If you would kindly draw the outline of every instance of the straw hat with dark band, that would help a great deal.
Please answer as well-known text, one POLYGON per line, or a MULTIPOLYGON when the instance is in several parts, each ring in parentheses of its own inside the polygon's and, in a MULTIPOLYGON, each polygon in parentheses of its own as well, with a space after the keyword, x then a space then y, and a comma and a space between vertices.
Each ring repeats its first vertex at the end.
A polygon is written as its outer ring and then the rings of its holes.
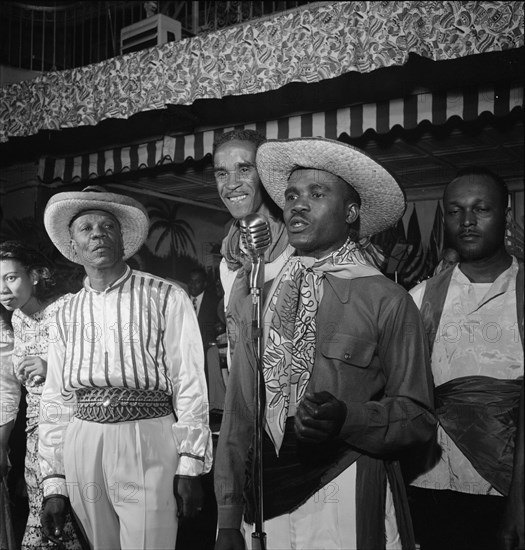
POLYGON ((284 209, 284 193, 291 173, 298 168, 316 169, 329 172, 341 178, 354 188, 361 198, 359 238, 370 236, 380 232, 395 224, 403 214, 406 206, 404 194, 392 175, 364 152, 349 145, 333 140, 322 138, 298 138, 285 140, 270 140, 260 145, 256 157, 257 169, 261 180, 268 193, 280 208, 284 209))
POLYGON ((100 210, 113 215, 119 223, 122 235, 124 251, 124 259, 127 259, 137 252, 147 238, 149 227, 149 220, 147 212, 141 203, 128 196, 106 192, 104 188, 97 186, 90 186, 79 192, 65 192, 54 195, 47 204, 44 214, 44 224, 48 234, 54 244, 61 253, 72 262, 79 263, 71 247, 70 225, 83 211, 100 210))

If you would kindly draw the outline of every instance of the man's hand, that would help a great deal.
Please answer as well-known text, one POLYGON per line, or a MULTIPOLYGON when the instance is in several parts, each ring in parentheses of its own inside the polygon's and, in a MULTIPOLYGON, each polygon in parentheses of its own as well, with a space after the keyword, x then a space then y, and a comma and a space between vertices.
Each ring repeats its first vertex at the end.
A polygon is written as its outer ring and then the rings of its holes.
POLYGON ((246 546, 244 538, 240 531, 241 530, 229 528, 226 529, 222 528, 218 530, 218 534, 214 550, 246 550, 246 546))
POLYGON ((173 484, 174 495, 176 500, 178 510, 176 515, 180 518, 194 518, 202 510, 203 502, 203 492, 201 478, 197 476, 177 476, 176 474, 173 484))
POLYGON ((37 376, 41 377, 41 379, 45 379, 47 372, 47 362, 38 356, 26 356, 20 363, 18 370, 19 375, 25 380, 32 379, 37 376))
POLYGON ((41 513, 41 522, 43 534, 42 537, 43 542, 51 541, 57 545, 62 546, 62 535, 64 527, 68 505, 68 498, 59 495, 47 497, 44 501, 41 513))
POLYGON ((307 443, 322 443, 337 437, 346 418, 347 410, 345 403, 337 399, 330 393, 326 391, 315 393, 306 393, 304 398, 300 403, 295 416, 295 430, 298 440, 307 443))

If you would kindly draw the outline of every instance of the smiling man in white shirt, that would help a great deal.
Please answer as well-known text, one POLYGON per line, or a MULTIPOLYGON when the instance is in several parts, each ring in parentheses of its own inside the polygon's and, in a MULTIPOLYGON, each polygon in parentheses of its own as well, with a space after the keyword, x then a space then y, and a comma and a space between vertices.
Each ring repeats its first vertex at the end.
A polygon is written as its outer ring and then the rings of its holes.
POLYGON ((268 195, 261 182, 256 165, 256 154, 259 147, 267 139, 257 131, 248 130, 233 130, 220 135, 214 143, 213 154, 214 173, 219 195, 233 218, 227 234, 223 240, 221 250, 220 278, 224 293, 225 312, 229 351, 228 364, 237 344, 245 333, 241 325, 241 306, 249 291, 247 272, 251 267, 251 260, 241 246, 239 221, 248 214, 257 213, 264 215, 268 220, 271 236, 271 244, 264 253, 265 268, 264 273, 266 282, 273 280, 293 251, 289 245, 282 214, 268 195))

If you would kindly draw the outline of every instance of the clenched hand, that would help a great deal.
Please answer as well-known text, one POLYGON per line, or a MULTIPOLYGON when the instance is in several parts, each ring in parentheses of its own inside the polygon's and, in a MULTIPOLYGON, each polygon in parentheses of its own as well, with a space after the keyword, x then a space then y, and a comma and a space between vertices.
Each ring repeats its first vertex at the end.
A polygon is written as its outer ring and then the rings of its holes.
POLYGON ((337 437, 346 418, 347 410, 345 403, 337 399, 330 393, 326 391, 314 393, 306 393, 304 398, 300 403, 295 416, 295 430, 298 440, 307 443, 320 443, 328 441, 337 437))

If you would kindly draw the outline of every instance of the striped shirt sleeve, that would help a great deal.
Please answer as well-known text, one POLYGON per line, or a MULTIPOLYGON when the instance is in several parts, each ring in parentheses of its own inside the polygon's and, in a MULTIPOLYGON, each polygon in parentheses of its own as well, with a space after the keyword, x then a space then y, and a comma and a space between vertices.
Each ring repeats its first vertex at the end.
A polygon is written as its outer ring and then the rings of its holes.
POLYGON ((168 297, 166 306, 166 329, 163 337, 166 351, 166 359, 173 389, 173 404, 177 419, 173 426, 173 430, 179 453, 178 475, 196 476, 209 472, 212 464, 212 442, 208 419, 208 407, 207 388, 204 370, 204 353, 196 315, 190 300, 183 291, 173 289, 168 297))

